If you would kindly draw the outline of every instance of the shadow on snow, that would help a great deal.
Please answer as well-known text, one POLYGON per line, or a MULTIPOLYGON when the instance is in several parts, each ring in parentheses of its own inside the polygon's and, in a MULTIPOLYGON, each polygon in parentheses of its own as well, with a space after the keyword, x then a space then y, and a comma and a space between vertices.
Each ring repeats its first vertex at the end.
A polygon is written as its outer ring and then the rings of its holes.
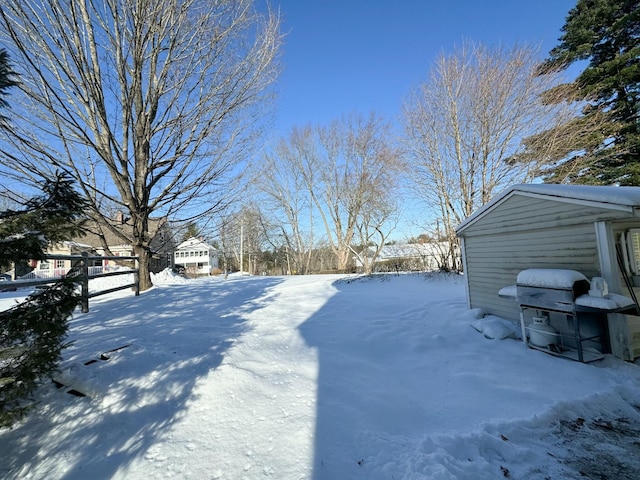
POLYGON ((281 280, 260 278, 258 286, 245 287, 250 280, 235 282, 196 282, 191 284, 160 287, 144 293, 138 298, 127 298, 93 302, 89 314, 78 314, 71 320, 69 340, 75 343, 62 353, 61 378, 70 379, 69 386, 90 395, 79 398, 65 393, 69 388, 57 390, 53 384, 44 386, 41 406, 32 411, 23 424, 2 433, 4 462, 0 466, 0 476, 25 477, 34 466, 48 478, 54 478, 64 463, 67 474, 61 478, 109 478, 117 472, 122 474, 133 460, 147 454, 149 447, 159 440, 182 417, 197 382, 220 365, 227 351, 248 328, 242 315, 262 306, 255 303, 267 290, 281 280))

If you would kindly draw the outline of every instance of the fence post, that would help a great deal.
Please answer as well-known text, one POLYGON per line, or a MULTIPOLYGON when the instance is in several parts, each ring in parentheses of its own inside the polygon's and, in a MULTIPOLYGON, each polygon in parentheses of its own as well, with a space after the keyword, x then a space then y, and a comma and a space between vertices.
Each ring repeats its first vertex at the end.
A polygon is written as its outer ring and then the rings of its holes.
POLYGON ((138 268, 135 269, 134 276, 134 280, 135 286, 134 288, 135 296, 139 296, 140 290, 140 257, 136 256, 135 260, 136 266, 138 268))
POLYGON ((81 309, 82 313, 86 313, 89 311, 89 307, 88 303, 89 299, 89 292, 88 283, 89 279, 88 256, 88 252, 82 252, 82 261, 81 269, 82 267, 81 282, 81 309))

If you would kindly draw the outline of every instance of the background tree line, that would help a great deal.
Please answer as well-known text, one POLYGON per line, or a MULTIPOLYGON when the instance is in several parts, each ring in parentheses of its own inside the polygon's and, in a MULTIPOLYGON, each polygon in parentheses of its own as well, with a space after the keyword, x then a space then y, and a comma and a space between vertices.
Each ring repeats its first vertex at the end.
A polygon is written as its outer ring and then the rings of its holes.
MULTIPOLYGON (((509 184, 533 181, 637 185, 638 4, 635 0, 579 0, 568 15, 559 42, 546 59, 532 46, 492 47, 468 42, 437 58, 426 78, 405 99, 400 120, 354 112, 325 125, 300 125, 271 146, 258 148, 278 67, 278 54, 282 40, 278 14, 259 12, 251 0, 224 2, 161 0, 97 2, 10 0, 0 5, 0 32, 21 77, 19 98, 9 126, 2 126, 2 176, 13 184, 37 189, 57 169, 73 177, 88 205, 89 229, 113 231, 142 258, 142 289, 151 285, 145 260, 150 254, 149 217, 164 215, 176 224, 196 223, 211 233, 239 264, 240 250, 231 227, 241 208, 259 215, 259 233, 247 230, 247 245, 252 252, 285 251, 289 271, 310 272, 315 253, 327 249, 333 254, 327 269, 348 270, 356 258, 367 272, 381 247, 390 240, 400 219, 415 212, 402 211, 403 198, 417 198, 429 213, 414 219, 418 228, 450 243, 448 269, 458 269, 455 227, 509 184), (126 234, 109 220, 117 209, 125 212, 132 230, 126 234), (586 67, 574 80, 561 77, 569 65, 585 61, 586 67), (364 247, 373 247, 374 257, 361 255, 364 247)), ((15 189, 5 189, 4 195, 15 196, 15 189)))
POLYGON ((509 184, 532 182, 638 185, 640 181, 638 162, 638 94, 640 78, 640 10, 637 0, 579 0, 567 17, 558 45, 541 61, 539 51, 533 46, 493 47, 467 42, 449 54, 440 54, 428 75, 405 99, 399 131, 393 132, 384 120, 372 114, 366 121, 357 115, 327 125, 296 128, 263 157, 256 184, 261 204, 281 245, 285 245, 300 272, 308 271, 313 246, 327 245, 334 254, 338 270, 346 269, 355 258, 361 260, 367 273, 374 258, 360 255, 364 247, 373 246, 376 253, 388 240, 401 213, 397 199, 405 192, 399 186, 409 186, 432 214, 418 225, 449 246, 443 268, 461 270, 455 227, 509 184), (579 61, 588 61, 587 67, 573 80, 563 75, 569 65, 579 61))

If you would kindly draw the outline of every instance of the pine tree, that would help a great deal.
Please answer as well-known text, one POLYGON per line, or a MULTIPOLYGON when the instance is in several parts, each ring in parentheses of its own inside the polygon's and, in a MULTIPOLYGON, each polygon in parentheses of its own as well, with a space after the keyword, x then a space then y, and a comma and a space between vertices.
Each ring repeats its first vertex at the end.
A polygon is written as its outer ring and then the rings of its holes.
POLYGON ((587 66, 572 84, 562 85, 548 95, 556 101, 581 101, 585 103, 584 115, 567 124, 537 138, 526 139, 525 145, 529 150, 529 159, 546 147, 547 140, 552 134, 555 139, 569 138, 569 142, 558 142, 559 147, 551 159, 555 165, 548 180, 598 184, 640 185, 640 122, 639 118, 640 68, 640 0, 578 0, 576 6, 570 10, 563 27, 559 45, 552 49, 540 72, 562 70, 577 62, 588 62, 587 66), (600 128, 590 131, 584 128, 588 124, 597 124, 600 128), (583 133, 579 136, 566 134, 581 129, 583 133))
MULTIPOLYGON (((4 49, 0 49, 0 108, 4 108, 8 107, 8 103, 3 97, 7 95, 9 88, 17 85, 17 82, 15 78, 15 74, 12 70, 10 65, 8 53, 4 49)), ((5 122, 5 117, 0 114, 0 122, 5 122)))
POLYGON ((193 222, 190 222, 187 226, 187 228, 185 232, 182 237, 182 241, 186 241, 190 238, 199 236, 198 235, 199 231, 197 224, 193 222))
MULTIPOLYGON (((9 426, 23 415, 31 403, 28 398, 37 386, 39 380, 55 371, 62 349, 66 346, 65 342, 69 317, 79 303, 80 298, 76 291, 78 271, 72 270, 65 278, 52 285, 29 296, 26 301, 0 314, 0 426, 9 426)), ((82 217, 85 203, 73 187, 72 181, 64 175, 59 175, 45 185, 43 195, 26 202, 23 209, 0 212, 0 267, 23 261, 44 259, 44 250, 48 242, 58 242, 70 238, 82 229, 82 217)))
MULTIPOLYGON (((76 292, 76 275, 73 271, 62 280, 31 296, 25 301, 6 311, 0 312, 0 427, 12 425, 33 403, 29 399, 40 379, 54 372, 65 344, 69 317, 80 300, 76 292)), ((63 174, 57 174, 54 179, 45 183, 43 194, 26 202, 21 210, 9 210, 0 212, 0 269, 5 269, 11 264, 44 258, 44 250, 48 242, 62 241, 79 232, 82 227, 82 219, 85 203, 74 189, 71 180, 63 174)), ((17 85, 5 51, 0 51, 0 96, 6 96, 8 87, 17 85)), ((0 97, 0 107, 6 107, 7 103, 0 97)), ((6 121, 5 117, 0 117, 0 121, 6 121)))

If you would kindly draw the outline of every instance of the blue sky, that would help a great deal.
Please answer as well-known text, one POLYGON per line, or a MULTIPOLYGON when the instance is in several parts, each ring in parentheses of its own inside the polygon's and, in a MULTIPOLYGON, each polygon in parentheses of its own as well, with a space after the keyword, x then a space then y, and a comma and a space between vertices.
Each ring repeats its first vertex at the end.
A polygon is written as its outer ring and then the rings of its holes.
POLYGON ((272 6, 280 9, 283 19, 283 30, 286 34, 282 60, 284 69, 277 86, 279 97, 276 114, 275 136, 285 136, 292 126, 324 124, 347 113, 375 111, 390 120, 397 120, 402 102, 412 88, 426 78, 428 70, 439 53, 451 51, 465 40, 510 46, 516 43, 541 44, 541 57, 557 44, 567 14, 575 4, 576 0, 394 0, 271 0, 272 6))

